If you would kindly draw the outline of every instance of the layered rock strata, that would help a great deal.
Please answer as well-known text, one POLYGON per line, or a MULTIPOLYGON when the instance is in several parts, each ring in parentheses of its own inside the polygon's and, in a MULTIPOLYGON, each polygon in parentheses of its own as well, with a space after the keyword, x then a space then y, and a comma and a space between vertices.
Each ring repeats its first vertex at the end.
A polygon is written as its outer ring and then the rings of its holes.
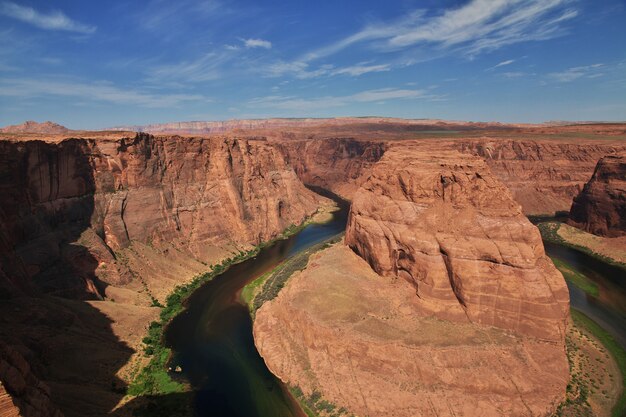
POLYGON ((329 201, 305 188, 285 159, 282 150, 262 139, 222 137, 208 138, 154 137, 143 133, 129 137, 104 137, 47 141, 20 139, 0 141, 0 343, 22 356, 5 355, 0 348, 0 380, 7 393, 0 391, 0 411, 12 412, 32 404, 37 413, 23 415, 56 416, 59 409, 68 417, 109 415, 125 397, 124 388, 147 359, 142 354, 136 355, 149 323, 159 316, 158 304, 178 285, 188 281, 214 264, 262 241, 274 238, 291 225, 300 223, 329 201), (26 385, 12 384, 24 380, 26 385))
POLYGON ((408 417, 413 416, 550 416, 562 399, 569 376, 564 340, 569 303, 566 283, 545 254, 538 230, 528 221, 506 187, 493 176, 483 159, 446 151, 434 155, 412 146, 395 146, 387 150, 353 198, 344 245, 336 245, 313 256, 304 272, 294 274, 278 297, 258 309, 254 325, 255 343, 270 369, 290 386, 298 386, 308 395, 318 391, 324 399, 357 415, 408 417))
POLYGON ((285 152, 290 163, 299 177, 304 183, 321 187, 332 191, 345 199, 350 200, 358 188, 367 178, 372 167, 383 155, 387 146, 384 142, 362 141, 350 138, 328 138, 326 139, 284 141, 279 144, 285 152))
POLYGON ((116 254, 137 242, 160 248, 174 247, 195 259, 208 263, 229 252, 272 238, 290 225, 299 223, 316 210, 323 199, 305 188, 288 165, 279 149, 260 139, 155 137, 140 133, 136 137, 117 140, 71 139, 56 144, 34 141, 17 143, 5 141, 0 143, 0 191, 1 217, 0 221, 2 268, 13 287, 22 288, 32 281, 45 290, 74 297, 80 293, 102 295, 102 286, 127 284, 132 278, 125 267, 110 268, 100 277, 104 284, 88 275, 104 264, 111 265, 118 261, 116 254))
POLYGON ((459 151, 481 157, 486 161, 494 175, 510 189, 514 199, 521 204, 525 214, 551 214, 568 211, 573 198, 578 194, 593 171, 597 160, 604 156, 626 150, 626 146, 616 142, 584 143, 574 140, 525 140, 487 138, 483 139, 459 140, 452 147, 459 151))
POLYGON ((415 294, 414 288, 405 281, 379 276, 356 254, 340 243, 311 257, 306 269, 293 275, 277 298, 264 304, 257 312, 254 327, 255 342, 269 369, 290 386, 299 386, 307 396, 318 391, 324 400, 359 416, 395 417, 550 416, 562 399, 569 377, 567 360, 562 343, 552 343, 513 334, 494 327, 424 317, 422 302, 415 294))
POLYGON ((4 341, 0 341, 0 415, 8 417, 59 417, 63 416, 52 400, 49 388, 33 375, 30 365, 18 351, 8 345, 4 341))
POLYGON ((494 177, 483 160, 454 153, 445 153, 435 156, 423 154, 418 150, 397 147, 387 152, 354 197, 346 233, 346 243, 381 275, 401 278, 412 284, 421 302, 423 313, 444 319, 490 325, 513 331, 519 334, 562 343, 568 314, 569 298, 565 281, 545 254, 539 230, 528 221, 505 186, 494 177))
POLYGON ((569 223, 586 231, 600 236, 611 237, 626 236, 626 152, 617 155, 607 156, 599 160, 592 177, 585 185, 583 189, 574 200, 569 213, 569 223))

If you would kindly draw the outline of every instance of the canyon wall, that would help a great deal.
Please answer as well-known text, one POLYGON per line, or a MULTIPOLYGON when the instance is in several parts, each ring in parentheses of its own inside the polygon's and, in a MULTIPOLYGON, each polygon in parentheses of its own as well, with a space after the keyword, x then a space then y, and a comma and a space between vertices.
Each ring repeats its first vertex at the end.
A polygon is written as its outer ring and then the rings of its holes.
POLYGON ((147 359, 139 352, 148 324, 159 316, 159 305, 178 284, 186 283, 213 264, 278 235, 291 225, 300 223, 330 201, 306 189, 286 161, 282 150, 262 139, 222 137, 208 138, 154 137, 143 133, 132 137, 40 140, 0 140, 0 345, 5 342, 8 354, 0 347, 0 380, 8 392, 0 392, 0 410, 25 412, 31 403, 41 408, 36 415, 58 416, 58 408, 66 417, 109 415, 125 397, 124 388, 147 359), (26 388, 12 382, 26 380, 26 388))
POLYGON ((626 145, 616 142, 580 143, 574 139, 566 140, 519 140, 486 138, 455 141, 451 148, 484 158, 494 175, 510 189, 515 200, 521 204, 525 214, 551 214, 568 211, 572 201, 592 175, 596 162, 604 156, 626 150, 626 145))
POLYGON ((342 138, 315 138, 309 139, 295 138, 278 140, 292 165, 303 182, 327 188, 349 200, 358 188, 367 178, 374 163, 379 160, 388 148, 410 144, 434 155, 444 151, 454 150, 467 154, 481 157, 486 161, 494 175, 510 189, 514 199, 522 205, 523 212, 527 215, 547 214, 568 211, 574 198, 591 176, 598 160, 604 156, 626 151, 626 145, 616 141, 598 141, 594 143, 578 143, 574 139, 562 140, 540 139, 536 140, 500 138, 496 136, 477 138, 426 138, 422 140, 402 140, 376 139, 377 133, 359 135, 372 139, 342 138))
POLYGON ((368 141, 362 141, 350 138, 328 138, 326 139, 282 141, 280 145, 287 156, 289 162, 299 177, 304 183, 321 187, 332 191, 343 198, 349 200, 361 184, 366 179, 374 163, 378 161, 384 153, 387 146, 384 142, 368 141))
POLYGON ((562 400, 570 377, 565 349, 565 330, 569 314, 569 294, 563 278, 545 254, 539 232, 522 213, 520 205, 513 200, 510 192, 492 173, 484 159, 450 150, 433 153, 413 144, 392 145, 372 168, 369 176, 353 197, 344 244, 337 244, 312 256, 303 272, 295 272, 278 296, 257 310, 254 325, 255 344, 270 370, 289 385, 299 387, 307 396, 315 394, 338 407, 345 407, 350 413, 382 417, 445 416, 550 416, 562 400))
POLYGON ((496 179, 484 161, 454 152, 431 155, 410 147, 395 147, 387 152, 354 197, 345 238, 347 244, 380 274, 405 279, 413 285, 426 313, 445 319, 491 325, 546 340, 563 341, 568 313, 569 297, 565 281, 545 254, 539 231, 526 218, 506 187, 496 179))
POLYGON ((290 386, 297 386, 308 396, 315 392, 338 409, 345 408, 350 415, 383 417, 453 417, 550 416, 563 398, 569 378, 568 365, 563 342, 548 342, 508 332, 498 328, 423 316, 423 300, 416 297, 414 288, 406 281, 377 275, 365 261, 340 242, 312 256, 305 270, 293 275, 275 299, 265 303, 256 313, 254 328, 255 344, 271 371, 290 386))
POLYGON ((592 177, 585 185, 581 192, 575 197, 569 213, 569 223, 584 230, 597 235, 609 237, 617 237, 626 235, 626 152, 616 155, 606 156, 598 162, 592 177))
MULTIPOLYGON (((215 252, 229 248, 233 251, 270 239, 292 224, 298 224, 315 211, 323 199, 305 188, 285 160, 280 150, 260 139, 155 137, 139 133, 136 137, 115 140, 71 139, 55 144, 38 141, 18 142, 0 141, 1 217, 0 221, 2 269, 14 288, 23 288, 29 284, 22 277, 27 276, 43 290, 73 297, 101 293, 101 284, 88 275, 103 263, 112 264, 116 259, 116 254, 135 241, 158 247, 172 245, 193 258, 205 262, 216 260, 215 252)), ((121 265, 100 275, 105 284, 126 284, 132 277, 121 265)))
POLYGON ((30 365, 18 351, 0 340, 0 417, 62 417, 63 415, 53 402, 49 388, 33 375, 30 365))

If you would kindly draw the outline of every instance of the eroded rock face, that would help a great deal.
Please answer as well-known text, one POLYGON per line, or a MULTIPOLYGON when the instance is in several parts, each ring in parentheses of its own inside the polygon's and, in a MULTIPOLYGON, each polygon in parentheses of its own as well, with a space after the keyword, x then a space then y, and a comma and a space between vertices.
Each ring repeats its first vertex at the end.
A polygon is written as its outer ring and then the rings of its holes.
POLYGON ((525 140, 485 139, 459 140, 452 147, 464 153, 470 153, 485 159, 494 175, 510 189, 514 199, 521 204, 524 214, 552 214, 569 210, 573 198, 578 194, 593 171, 596 161, 603 156, 616 153, 626 148, 622 145, 603 143, 581 143, 547 140, 525 140))
POLYGON ((300 387, 307 396, 316 390, 326 400, 359 416, 394 417, 455 417, 549 416, 562 401, 569 378, 568 364, 563 344, 513 334, 495 327, 424 317, 422 301, 415 296, 415 290, 407 281, 378 276, 360 257, 340 243, 311 257, 305 270, 294 274, 275 299, 266 303, 257 311, 254 326, 255 343, 270 370, 289 385, 300 387))
POLYGON ((423 314, 449 320, 495 326, 522 335, 563 343, 569 304, 568 292, 563 278, 545 254, 539 232, 526 218, 506 187, 493 176, 485 162, 478 158, 451 152, 432 155, 410 147, 394 147, 375 166, 369 178, 354 196, 346 233, 346 243, 380 275, 402 278, 414 286, 423 314))
POLYGON ((227 138, 209 138, 155 137, 139 133, 136 137, 116 140, 70 139, 57 144, 38 141, 16 142, 0 141, 0 206, 0 253, 3 271, 10 283, 2 286, 24 291, 28 286, 75 298, 102 294, 103 284, 124 285, 134 279, 116 254, 136 241, 156 247, 173 247, 200 261, 213 262, 215 250, 236 250, 270 239, 292 224, 298 224, 314 211, 324 199, 306 189, 286 162, 281 150, 263 140, 227 138), (99 279, 95 279, 94 272, 104 263, 111 266, 99 279))
POLYGON ((569 223, 593 234, 609 237, 617 237, 626 235, 626 152, 618 155, 607 156, 599 160, 592 177, 585 185, 582 191, 574 200, 569 215, 569 223))
POLYGON ((358 188, 367 178, 372 167, 383 155, 387 146, 384 142, 362 141, 350 138, 330 138, 321 139, 290 141, 281 142, 281 146, 285 151, 291 164, 299 177, 304 183, 318 186, 332 191, 345 199, 350 200, 358 188))
POLYGON ((10 417, 14 416, 33 417, 63 417, 63 415, 53 403, 49 387, 33 375, 29 364, 18 351, 0 340, 0 415, 10 417))
POLYGON ((48 121, 40 123, 33 121, 27 121, 23 123, 18 125, 7 126, 0 129, 0 133, 31 133, 54 134, 64 134, 70 132, 67 128, 54 122, 48 121))

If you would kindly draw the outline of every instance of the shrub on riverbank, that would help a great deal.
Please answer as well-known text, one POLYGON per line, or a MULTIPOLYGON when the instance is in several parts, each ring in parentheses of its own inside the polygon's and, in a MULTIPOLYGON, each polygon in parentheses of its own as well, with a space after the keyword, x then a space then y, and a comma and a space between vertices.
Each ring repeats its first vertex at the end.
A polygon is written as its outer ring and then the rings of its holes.
POLYGON ((309 396, 305 395, 300 387, 296 385, 297 386, 290 386, 289 389, 293 396, 298 400, 308 417, 355 417, 354 414, 350 414, 344 407, 339 408, 334 404, 322 398, 322 394, 317 391, 313 391, 309 396))
POLYGON ((253 319, 257 310, 266 302, 275 298, 291 276, 296 272, 305 269, 308 263, 310 256, 318 251, 322 250, 339 241, 343 238, 343 232, 315 245, 291 257, 271 271, 263 275, 245 286, 242 292, 242 296, 249 307, 253 319))
POLYGON ((144 353, 151 358, 147 366, 142 369, 129 386, 127 391, 128 395, 134 396, 155 395, 160 394, 179 393, 185 391, 185 386, 171 378, 167 370, 167 365, 172 351, 163 344, 163 335, 166 325, 177 315, 184 310, 184 302, 192 293, 202 285, 222 273, 232 265, 243 261, 257 255, 260 249, 257 247, 247 251, 241 251, 231 258, 227 258, 221 263, 211 267, 210 271, 196 276, 191 282, 176 287, 168 296, 165 304, 160 313, 160 318, 149 325, 147 336, 142 340, 144 344, 144 353))

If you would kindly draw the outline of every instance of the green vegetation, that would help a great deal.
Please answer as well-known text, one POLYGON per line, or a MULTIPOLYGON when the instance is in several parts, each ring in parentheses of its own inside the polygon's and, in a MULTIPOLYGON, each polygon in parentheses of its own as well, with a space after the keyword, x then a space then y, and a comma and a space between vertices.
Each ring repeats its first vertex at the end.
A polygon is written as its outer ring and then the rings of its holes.
POLYGON ((161 310, 159 320, 151 323, 148 330, 148 335, 143 339, 145 355, 151 357, 148 365, 143 368, 128 387, 127 394, 133 396, 156 395, 182 392, 186 389, 184 385, 173 380, 168 373, 166 368, 172 351, 163 345, 163 335, 164 329, 169 322, 184 309, 184 301, 199 287, 225 271, 228 267, 257 255, 260 249, 257 247, 246 252, 241 251, 231 258, 227 258, 220 264, 213 266, 210 271, 196 276, 192 281, 187 284, 177 286, 171 294, 167 297, 165 305, 161 310))
POLYGON ((354 414, 349 414, 347 410, 343 407, 339 408, 334 404, 323 399, 321 393, 314 391, 309 395, 305 395, 300 387, 296 385, 297 386, 290 386, 289 389, 291 393, 298 401, 308 417, 317 417, 322 416, 335 417, 339 417, 343 416, 348 417, 354 417, 354 414))
POLYGON ((184 302, 194 291, 207 282, 226 271, 230 266, 244 261, 255 256, 264 248, 271 245, 278 240, 285 239, 300 231, 312 221, 308 219, 299 226, 292 224, 288 227, 277 237, 267 242, 262 243, 247 251, 240 251, 233 256, 224 260, 219 264, 210 266, 210 271, 197 275, 189 283, 177 286, 168 296, 164 306, 150 294, 152 301, 152 306, 162 308, 158 321, 154 321, 150 324, 147 336, 143 338, 145 356, 151 357, 148 365, 141 369, 128 387, 127 394, 131 396, 156 396, 172 393, 182 393, 186 389, 184 385, 172 379, 167 370, 167 364, 171 356, 171 350, 163 345, 163 332, 168 323, 177 315, 184 310, 184 302))
POLYGON ((242 292, 242 298, 249 308, 253 319, 257 310, 266 302, 275 298, 291 276, 296 272, 303 270, 306 266, 311 255, 320 250, 324 249, 341 240, 344 234, 339 234, 298 253, 279 265, 273 270, 263 275, 246 285, 242 292))
POLYGON ((587 247, 576 245, 565 240, 558 233, 558 231, 561 226, 561 222, 550 221, 552 222, 545 222, 537 224, 537 226, 540 231, 543 240, 570 248, 584 253, 594 258, 613 266, 626 270, 626 264, 622 263, 611 258, 595 252, 587 247))
POLYGON ((181 393, 177 394, 160 396, 149 396, 145 398, 145 403, 132 410, 132 415, 136 417, 187 417, 193 414, 190 406, 191 402, 191 393, 181 393))
POLYGON ((575 270, 571 265, 564 261, 560 259, 556 258, 551 258, 554 264, 557 268, 563 275, 565 279, 588 294, 594 297, 599 297, 599 289, 596 283, 591 280, 581 273, 575 270))
POLYGON ((623 417, 626 413, 626 352, 610 334, 595 322, 583 313, 575 309, 571 309, 571 316, 575 325, 585 328, 597 338, 610 353, 613 356, 619 367, 622 379, 622 392, 617 402, 612 410, 612 417, 623 417))

